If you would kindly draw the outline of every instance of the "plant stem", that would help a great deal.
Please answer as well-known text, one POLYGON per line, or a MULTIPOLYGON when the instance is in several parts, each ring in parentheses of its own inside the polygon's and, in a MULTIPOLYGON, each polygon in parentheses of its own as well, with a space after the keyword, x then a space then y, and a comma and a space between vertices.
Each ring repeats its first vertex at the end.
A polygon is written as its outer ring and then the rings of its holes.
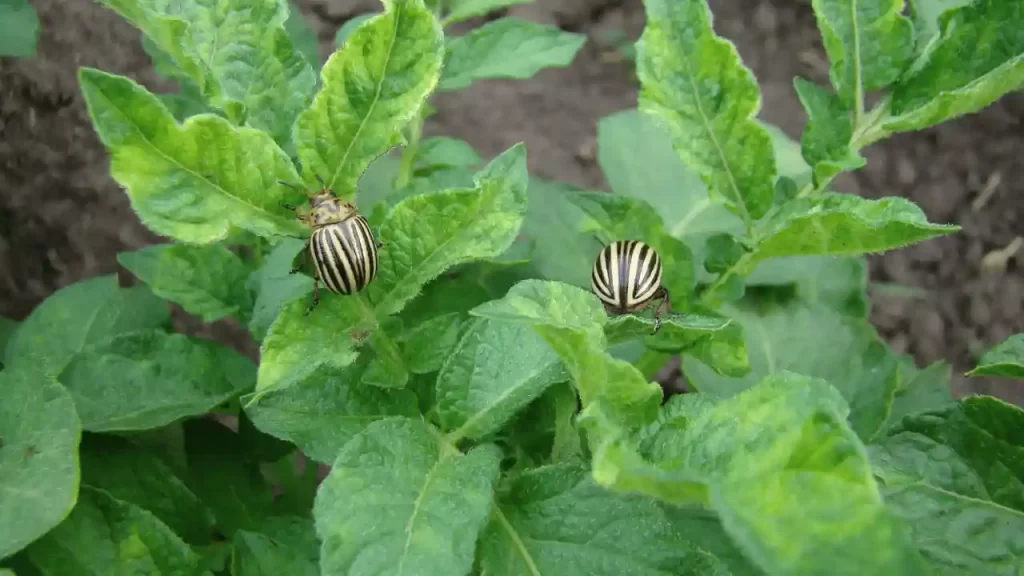
POLYGON ((399 169, 394 184, 396 190, 400 189, 406 186, 411 179, 413 170, 421 139, 424 119, 422 107, 413 120, 410 125, 410 132, 408 142, 402 153, 399 169))

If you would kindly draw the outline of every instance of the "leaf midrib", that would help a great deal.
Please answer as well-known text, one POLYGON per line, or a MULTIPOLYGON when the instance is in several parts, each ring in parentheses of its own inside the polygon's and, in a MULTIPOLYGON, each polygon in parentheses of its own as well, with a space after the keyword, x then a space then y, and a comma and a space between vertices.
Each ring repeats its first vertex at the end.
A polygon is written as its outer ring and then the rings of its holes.
POLYGON ((424 498, 434 478, 435 474, 445 462, 446 458, 443 454, 438 454, 438 459, 428 472, 423 484, 415 501, 413 511, 406 526, 406 540, 404 544, 397 570, 397 576, 402 576, 406 559, 408 556, 412 540, 414 525, 422 507, 424 498))
POLYGON ((495 515, 505 532, 512 541, 515 548, 529 569, 532 576, 542 576, 532 556, 527 549, 523 540, 504 514, 499 506, 496 502, 493 509, 495 515))
MULTIPOLYGON (((556 358, 540 367, 512 385, 507 387, 501 394, 485 407, 481 409, 468 419, 457 429, 447 435, 447 441, 450 443, 464 437, 467 431, 472 431, 473 427, 476 423, 495 410, 510 396, 536 381, 541 379, 552 365, 561 361, 556 358)), ((554 383, 552 380, 549 385, 554 383)))

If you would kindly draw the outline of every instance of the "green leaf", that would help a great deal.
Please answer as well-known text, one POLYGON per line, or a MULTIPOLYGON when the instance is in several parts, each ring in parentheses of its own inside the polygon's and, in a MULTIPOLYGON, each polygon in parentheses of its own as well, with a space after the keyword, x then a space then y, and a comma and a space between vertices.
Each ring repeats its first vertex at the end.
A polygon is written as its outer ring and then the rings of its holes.
POLYGON ((919 371, 910 359, 906 359, 899 367, 899 383, 895 393, 893 404, 885 428, 888 429, 897 426, 904 417, 921 412, 929 411, 946 407, 954 402, 950 383, 951 373, 950 366, 944 362, 937 362, 919 371))
POLYGON ((904 4, 902 0, 813 0, 812 4, 830 63, 830 78, 841 100, 848 108, 858 110, 858 117, 863 110, 865 94, 884 88, 895 82, 910 63, 914 46, 914 31, 912 23, 900 14, 904 4))
MULTIPOLYGON (((258 388, 264 390, 296 374, 307 374, 317 366, 325 365, 342 368, 354 361, 357 355, 353 340, 367 338, 361 332, 379 327, 384 320, 397 313, 422 290, 423 286, 451 267, 470 261, 497 257, 509 248, 518 232, 526 212, 527 173, 525 147, 519 143, 490 162, 475 178, 475 188, 458 189, 406 198, 391 210, 381 228, 380 239, 389 249, 381 251, 377 279, 368 287, 369 296, 326 296, 314 313, 306 316, 307 303, 296 300, 287 305, 272 326, 262 346, 258 388)), ((398 351, 387 351, 390 358, 398 355, 398 351)), ((386 338, 384 345, 398 346, 386 338)))
POLYGON ((372 18, 379 15, 379 12, 367 12, 355 16, 346 21, 337 31, 335 37, 335 46, 339 49, 343 48, 348 38, 361 26, 367 21, 372 18))
POLYGON ((532 470, 507 482, 500 493, 489 524, 482 535, 478 554, 483 573, 499 576, 577 573, 596 576, 685 575, 724 575, 731 574, 718 559, 687 540, 687 535, 677 532, 655 500, 639 495, 625 495, 610 491, 595 483, 582 463, 575 461, 532 470))
POLYGON ((484 16, 491 12, 507 7, 531 2, 534 0, 448 0, 445 4, 448 12, 444 19, 445 25, 466 20, 478 16, 484 16))
POLYGON ((503 18, 474 29, 466 35, 450 38, 447 43, 447 52, 439 90, 450 91, 464 88, 476 81, 490 79, 528 79, 545 68, 561 68, 569 66, 587 39, 586 35, 564 32, 557 28, 513 18, 503 18))
POLYGON ((71 397, 63 387, 37 370, 27 366, 6 369, 0 372, 0 389, 4 393, 0 408, 0 499, 4 504, 0 508, 0 558, 8 557, 42 536, 64 519, 74 506, 79 483, 79 468, 78 451, 81 434, 81 426, 71 397))
POLYGON ((0 0, 0 44, 0 56, 7 57, 30 57, 35 56, 40 25, 38 17, 35 10, 27 0, 0 0))
POLYGON ((120 335, 88 348, 74 358, 59 376, 60 381, 71 393, 85 429, 91 431, 122 431, 158 428, 184 417, 200 415, 254 386, 256 371, 251 360, 230 348, 209 341, 151 330, 120 335))
POLYGON ((151 513, 185 541, 191 544, 206 544, 211 542, 214 527, 212 515, 163 460, 119 437, 93 434, 84 437, 81 448, 81 481, 83 485, 102 490, 118 500, 132 504, 151 513))
POLYGON ((112 157, 111 174, 127 191, 133 207, 144 224, 156 233, 187 243, 206 244, 226 238, 233 228, 240 228, 261 236, 308 234, 308 230, 280 203, 294 198, 295 192, 277 181, 296 182, 297 176, 289 158, 266 133, 251 128, 236 128, 223 118, 206 114, 191 117, 179 126, 157 97, 129 79, 88 68, 80 68, 79 79, 88 109, 96 130, 112 157))
POLYGON ((819 186, 841 172, 856 170, 866 165, 865 159, 851 146, 855 127, 850 113, 851 109, 835 94, 815 84, 798 77, 794 79, 794 86, 798 96, 808 116, 809 121, 802 139, 802 155, 808 164, 814 167, 814 179, 819 186))
POLYGON ((697 315, 671 315, 664 317, 658 333, 653 335, 654 324, 652 320, 633 315, 624 315, 610 319, 605 326, 605 334, 612 345, 638 337, 645 338, 645 344, 652 350, 673 354, 682 353, 700 360, 719 374, 736 377, 744 376, 751 370, 743 333, 739 326, 728 318, 697 315))
POLYGON ((515 324, 475 319, 444 364, 437 378, 437 407, 442 429, 449 432, 447 438, 452 444, 462 439, 479 440, 499 429, 520 410, 543 393, 552 384, 567 380, 568 376, 557 354, 527 325, 515 324))
POLYGON ((940 30, 940 19, 944 12, 969 4, 974 0, 909 0, 915 30, 917 51, 922 52, 932 40, 938 37, 940 30))
POLYGON ((260 532, 239 531, 235 533, 231 560, 232 576, 319 576, 319 545, 312 522, 303 518, 272 518, 273 522, 265 523, 260 532))
POLYGON ((238 530, 258 530, 270 515, 273 498, 270 488, 265 482, 257 463, 246 460, 240 437, 224 425, 210 419, 193 419, 184 423, 185 441, 189 471, 188 486, 213 513, 219 532, 231 538, 238 530))
POLYGON ((983 355, 977 367, 968 372, 967 376, 993 376, 1018 379, 1024 379, 1024 332, 1010 337, 994 347, 983 355))
POLYGON ((889 414, 898 382, 896 358, 866 320, 844 316, 822 304, 796 301, 786 304, 767 303, 758 306, 754 303, 743 303, 727 307, 725 312, 742 327, 749 353, 750 373, 737 379, 717 374, 709 367, 691 358, 683 358, 683 370, 689 383, 703 393, 716 397, 729 397, 749 388, 771 375, 786 371, 826 380, 840 392, 849 404, 850 425, 863 439, 868 440, 881 428, 889 414))
POLYGON ((745 246, 741 245, 731 234, 719 233, 708 237, 706 244, 706 257, 704 263, 705 269, 712 273, 721 273, 734 266, 747 251, 745 246))
POLYGON ((118 335, 135 331, 162 327, 170 323, 170 309, 146 287, 119 288, 116 277, 112 275, 85 280, 60 289, 45 300, 22 323, 7 347, 5 355, 5 365, 11 367, 24 362, 54 378, 66 367, 73 357, 92 344, 99 343, 118 335))
POLYGON ((687 473, 708 485, 707 497, 733 540, 766 574, 861 574, 924 574, 917 552, 910 544, 905 526, 887 510, 873 480, 864 447, 846 423, 847 407, 838 392, 822 380, 789 373, 777 373, 737 396, 717 403, 684 397, 663 409, 675 413, 660 422, 642 445, 645 454, 662 472, 687 473))
POLYGON ((422 140, 415 162, 415 166, 417 170, 444 168, 472 167, 481 164, 483 160, 470 144, 462 140, 445 137, 435 137, 422 140))
POLYGON ((105 491, 83 486, 80 491, 77 504, 69 516, 56 528, 28 548, 29 557, 43 574, 55 576, 59 574, 102 574, 106 576, 132 576, 140 574, 153 574, 184 575, 197 573, 199 556, 154 515, 132 504, 118 500, 105 491))
POLYGON ((214 4, 197 2, 169 3, 150 0, 100 0, 142 31, 154 44, 167 53, 177 66, 200 87, 206 99, 211 105, 224 111, 229 119, 266 132, 280 145, 290 149, 293 125, 299 112, 308 106, 316 81, 313 70, 302 54, 294 50, 285 28, 289 10, 284 0, 274 0, 253 4, 245 0, 228 0, 214 4))
POLYGON ((749 226, 766 213, 772 204, 776 165, 770 136, 754 118, 760 106, 760 92, 753 74, 743 64, 733 44, 715 35, 712 28, 710 8, 704 0, 649 0, 645 5, 648 20, 637 47, 637 73, 642 86, 639 97, 640 109, 659 118, 671 133, 674 146, 686 165, 698 173, 706 185, 712 198, 723 202, 749 226))
POLYGON ((313 69, 319 69, 322 61, 319 55, 319 45, 317 35, 303 15, 298 5, 293 0, 288 2, 288 16, 283 25, 284 29, 296 51, 303 56, 313 69))
POLYGON ((844 315, 862 319, 868 319, 867 262, 863 257, 797 256, 767 259, 761 262, 746 279, 746 287, 792 287, 796 296, 805 302, 822 304, 844 315))
POLYGON ((957 9, 944 13, 940 19, 941 37, 922 55, 923 63, 914 67, 892 90, 891 117, 883 127, 890 131, 907 131, 920 130, 985 108, 1006 94, 1019 88, 1024 82, 1024 13, 1016 3, 998 0, 976 0, 957 9))
POLYGON ((185 311, 208 323, 230 316, 246 319, 252 308, 252 299, 245 285, 249 271, 243 261, 235 254, 221 245, 196 246, 164 244, 144 248, 134 252, 120 253, 117 261, 151 287, 155 295, 181 305, 185 311))
POLYGON ((256 295, 248 328, 257 340, 262 340, 285 304, 298 299, 313 291, 313 279, 306 275, 290 273, 295 258, 305 247, 305 241, 293 238, 283 238, 270 252, 259 269, 251 275, 247 285, 256 295))
POLYGON ((401 337, 403 346, 403 356, 411 373, 426 374, 439 371, 446 359, 452 354, 469 323, 462 313, 452 312, 432 318, 410 329, 401 337))
POLYGON ((295 443, 306 456, 324 463, 331 463, 345 443, 373 422, 391 416, 414 416, 418 414, 417 399, 410 390, 389 390, 360 384, 365 366, 357 364, 344 370, 322 367, 308 377, 290 385, 250 394, 241 399, 245 412, 259 429, 274 436, 295 443))
POLYGON ((5 352, 9 343, 13 338, 19 326, 19 323, 13 320, 4 317, 0 317, 0 370, 2 370, 4 366, 5 352))
POLYGON ((325 575, 401 574, 408 570, 423 574, 448 574, 454 576, 468 574, 473 564, 475 543, 491 509, 493 484, 498 477, 500 453, 493 445, 479 446, 464 455, 441 442, 427 424, 402 418, 393 418, 374 423, 346 444, 334 462, 331 472, 321 485, 314 508, 317 531, 323 544, 321 550, 321 573, 325 575))
POLYGON ((375 16, 355 30, 342 48, 331 55, 321 72, 323 86, 310 107, 299 116, 296 131, 298 150, 306 181, 312 182, 316 174, 341 198, 350 199, 354 197, 358 180, 372 160, 402 143, 401 130, 417 113, 437 84, 443 59, 444 39, 440 25, 420 0, 387 0, 384 14, 375 16))

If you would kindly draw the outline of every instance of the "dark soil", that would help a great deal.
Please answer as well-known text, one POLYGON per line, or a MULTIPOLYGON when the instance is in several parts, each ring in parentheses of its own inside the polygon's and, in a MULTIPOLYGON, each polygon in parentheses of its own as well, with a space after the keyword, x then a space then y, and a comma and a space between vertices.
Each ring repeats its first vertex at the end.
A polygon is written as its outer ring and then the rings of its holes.
MULTIPOLYGON (((87 0, 34 0, 43 24, 38 55, 34 60, 0 60, 0 271, 0 315, 20 319, 51 292, 78 279, 117 272, 116 253, 160 240, 140 225, 123 192, 108 176, 108 158, 89 123, 76 81, 76 67, 86 65, 126 75, 154 89, 163 89, 140 45, 138 33, 113 13, 87 0)), ((1024 234, 1024 166, 1019 161, 1024 144, 1024 95, 1017 93, 979 113, 924 132, 894 137, 867 150, 868 167, 837 182, 838 189, 871 197, 902 195, 920 204, 932 221, 957 223, 964 227, 960 234, 871 259, 871 280, 913 288, 913 295, 876 289, 872 319, 897 350, 912 354, 921 365, 945 358, 959 375, 971 367, 979 352, 1024 328, 1024 274, 1017 258, 1002 266, 981 266, 984 257, 1024 234)), ((512 14, 592 36, 571 68, 546 71, 530 81, 492 81, 437 99, 439 113, 428 122, 428 133, 463 137, 488 157, 521 140, 528 144, 531 171, 539 176, 597 188, 606 187, 594 155, 597 119, 636 104, 636 84, 631 65, 619 59, 605 38, 619 31, 636 40, 643 26, 642 0, 541 0, 511 9, 512 14)), ((807 121, 791 86, 796 74, 824 83, 828 69, 808 0, 711 0, 717 31, 734 42, 764 91, 762 117, 797 138, 807 121)), ((321 39, 321 54, 328 55, 336 29, 352 15, 378 6, 366 0, 302 0, 299 4, 321 39)), ((1019 404, 1024 398, 1020 387, 1009 381, 953 378, 956 393, 989 392, 1019 404)), ((220 325, 206 333, 238 342, 236 328, 220 325)))

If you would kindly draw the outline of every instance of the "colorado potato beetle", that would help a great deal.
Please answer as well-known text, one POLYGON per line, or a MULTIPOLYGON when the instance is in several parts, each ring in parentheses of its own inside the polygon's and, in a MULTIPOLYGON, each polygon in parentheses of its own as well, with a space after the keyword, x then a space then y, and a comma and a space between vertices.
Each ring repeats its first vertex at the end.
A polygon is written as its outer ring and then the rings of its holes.
POLYGON ((670 309, 670 298, 668 290, 661 285, 663 271, 661 258, 653 248, 640 241, 631 240, 613 242, 602 249, 598 255, 592 270, 592 289, 610 314, 623 314, 643 311, 653 300, 662 299, 655 311, 655 322, 654 333, 660 329, 662 312, 670 309))
MULTIPOLYGON (((319 192, 307 193, 309 197, 309 214, 297 214, 298 218, 312 229, 312 234, 303 251, 303 262, 291 272, 298 272, 305 261, 306 253, 312 258, 315 272, 314 299, 306 314, 312 313, 320 301, 319 288, 321 281, 332 293, 347 295, 359 293, 375 279, 378 266, 378 250, 383 244, 377 241, 366 219, 359 214, 355 205, 339 198, 321 182, 322 187, 319 192)), ((297 206, 284 205, 289 209, 297 212, 297 206)), ((298 188, 293 185, 281 182, 289 187, 298 188)))

